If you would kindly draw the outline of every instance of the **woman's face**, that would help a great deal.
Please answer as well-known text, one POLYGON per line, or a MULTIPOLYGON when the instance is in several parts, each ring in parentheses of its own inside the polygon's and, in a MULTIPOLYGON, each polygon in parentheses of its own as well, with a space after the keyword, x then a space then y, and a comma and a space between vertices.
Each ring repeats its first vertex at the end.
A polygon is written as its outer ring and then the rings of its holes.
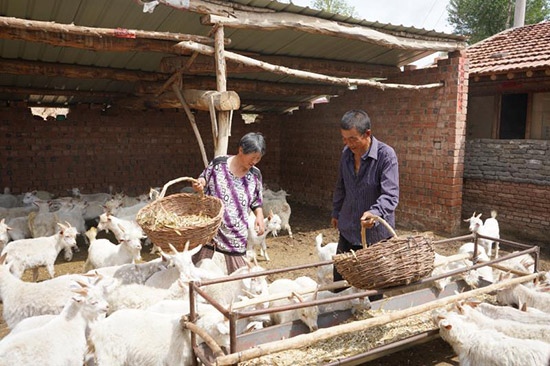
POLYGON ((259 152, 255 152, 249 153, 247 154, 243 153, 242 147, 239 147, 239 154, 240 160, 244 167, 248 169, 250 169, 254 166, 259 163, 263 155, 259 152))

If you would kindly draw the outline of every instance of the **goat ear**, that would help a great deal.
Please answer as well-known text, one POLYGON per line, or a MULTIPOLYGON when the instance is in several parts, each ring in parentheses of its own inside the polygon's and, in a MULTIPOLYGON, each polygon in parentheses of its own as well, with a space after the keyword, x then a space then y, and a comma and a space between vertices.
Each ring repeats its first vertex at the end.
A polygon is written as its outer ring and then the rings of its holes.
POLYGON ((527 312, 528 306, 527 308, 527 303, 523 303, 522 305, 521 303, 519 307, 521 311, 526 312, 527 312))
POLYGON ((451 330, 452 329, 452 325, 448 324, 443 327, 447 330, 451 330))
POLYGON ((203 245, 199 245, 194 248, 190 250, 189 249, 189 253, 192 257, 193 256, 199 252, 201 250, 202 246, 203 245))

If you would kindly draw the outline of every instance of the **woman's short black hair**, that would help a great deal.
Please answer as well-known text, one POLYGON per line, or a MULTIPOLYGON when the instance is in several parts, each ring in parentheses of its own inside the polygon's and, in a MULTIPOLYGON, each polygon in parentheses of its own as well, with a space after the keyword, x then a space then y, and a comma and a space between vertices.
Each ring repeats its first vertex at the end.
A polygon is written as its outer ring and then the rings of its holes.
POLYGON ((368 130, 371 129, 371 123, 370 119, 368 115, 365 111, 356 109, 346 112, 342 118, 341 123, 341 129, 346 130, 350 130, 355 127, 358 132, 362 135, 368 130))
POLYGON ((266 146, 265 140, 262 134, 258 132, 250 132, 243 136, 240 141, 239 145, 242 149, 243 153, 246 154, 260 152, 262 156, 265 154, 266 146))

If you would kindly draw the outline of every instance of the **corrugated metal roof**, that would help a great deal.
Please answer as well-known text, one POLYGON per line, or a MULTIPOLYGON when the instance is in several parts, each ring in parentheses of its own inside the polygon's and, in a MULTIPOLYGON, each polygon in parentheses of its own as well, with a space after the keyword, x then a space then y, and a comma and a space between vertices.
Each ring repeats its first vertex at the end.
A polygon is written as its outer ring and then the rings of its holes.
MULTIPOLYGON (((201 35, 207 35, 211 28, 200 23, 201 14, 183 11, 160 5, 151 13, 143 13, 142 6, 131 0, 0 0, 0 15, 3 16, 93 27, 135 29, 201 35)), ((229 50, 266 55, 277 55, 398 66, 410 63, 432 53, 431 51, 395 49, 354 40, 288 30, 267 31, 226 28, 226 37, 231 39, 229 50)), ((172 55, 153 52, 101 52, 15 40, 0 39, 0 58, 14 59, 154 72, 158 72, 161 58, 172 55)), ((305 15, 368 27, 385 32, 404 33, 414 36, 431 37, 448 41, 463 41, 463 37, 427 30, 355 19, 308 8, 266 0, 233 0, 234 3, 305 15)), ((0 74, 0 86, 35 88, 117 91, 128 93, 132 92, 133 83, 118 81, 94 79, 73 79, 58 77, 17 76, 0 74)), ((283 82, 304 82, 286 76, 267 73, 243 74, 238 78, 283 82)), ((63 102, 75 102, 91 99, 82 97, 73 97, 63 102)), ((295 98, 296 102, 302 102, 303 96, 295 98)))

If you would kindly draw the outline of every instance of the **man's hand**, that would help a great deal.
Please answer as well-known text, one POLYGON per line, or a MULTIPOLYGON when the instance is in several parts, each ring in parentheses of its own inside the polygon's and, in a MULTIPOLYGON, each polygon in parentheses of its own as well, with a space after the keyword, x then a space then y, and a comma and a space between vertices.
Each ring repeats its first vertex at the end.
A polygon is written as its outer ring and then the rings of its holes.
POLYGON ((197 179, 197 182, 193 182, 192 187, 196 193, 197 192, 203 191, 206 184, 206 183, 205 179, 201 177, 197 179))
POLYGON ((368 211, 364 212, 361 218, 361 225, 366 228, 371 229, 375 224, 377 216, 370 212, 371 211, 368 211))
POLYGON ((331 218, 331 224, 333 228, 337 229, 338 227, 338 219, 334 218, 331 218))

